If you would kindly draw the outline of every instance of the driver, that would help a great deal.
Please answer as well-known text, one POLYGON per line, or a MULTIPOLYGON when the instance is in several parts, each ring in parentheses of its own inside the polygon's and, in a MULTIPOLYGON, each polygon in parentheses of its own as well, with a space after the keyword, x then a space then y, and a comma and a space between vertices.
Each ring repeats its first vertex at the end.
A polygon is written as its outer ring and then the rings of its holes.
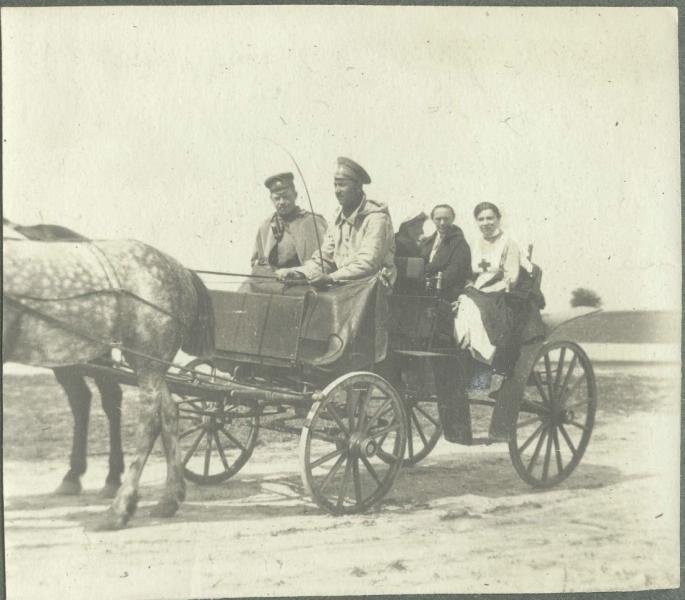
POLYGON ((339 282, 360 279, 380 273, 383 282, 390 286, 394 283, 396 272, 394 261, 395 243, 392 223, 386 204, 367 198, 362 186, 372 182, 364 168, 349 158, 339 157, 334 178, 335 194, 340 206, 333 223, 329 225, 320 251, 316 250, 311 258, 303 266, 278 269, 275 274, 281 279, 307 279, 311 285, 324 286, 339 282))

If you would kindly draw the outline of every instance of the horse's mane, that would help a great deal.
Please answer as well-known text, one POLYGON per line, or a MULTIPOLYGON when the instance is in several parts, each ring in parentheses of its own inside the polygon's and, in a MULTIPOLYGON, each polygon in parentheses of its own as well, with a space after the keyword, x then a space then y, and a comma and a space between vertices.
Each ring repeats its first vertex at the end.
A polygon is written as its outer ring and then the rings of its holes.
POLYGON ((3 217, 3 224, 13 229, 30 240, 41 241, 64 240, 71 240, 86 241, 90 239, 74 231, 60 225, 48 224, 41 224, 29 226, 16 225, 3 217))

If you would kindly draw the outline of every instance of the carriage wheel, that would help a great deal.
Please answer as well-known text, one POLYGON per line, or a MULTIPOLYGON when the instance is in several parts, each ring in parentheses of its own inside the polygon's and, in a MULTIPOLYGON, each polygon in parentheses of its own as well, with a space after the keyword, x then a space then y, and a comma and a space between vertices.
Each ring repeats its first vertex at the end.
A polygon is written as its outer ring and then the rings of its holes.
MULTIPOLYGON (((403 401, 408 420, 407 452, 403 462, 404 466, 415 465, 426 457, 434 449, 442 434, 442 428, 436 400, 429 395, 427 376, 427 365, 425 361, 417 359, 402 360, 401 367, 401 383, 398 388, 403 401)), ((384 460, 392 461, 392 456, 388 455, 381 449, 378 455, 384 460)))
POLYGON ((575 343, 564 341, 546 344, 540 351, 528 379, 528 383, 518 413, 514 432, 509 444, 509 451, 514 467, 521 478, 534 487, 547 488, 554 486, 567 478, 579 463, 588 445, 593 427, 597 405, 597 392, 592 364, 584 351, 575 343))
MULTIPOLYGON (((225 400, 208 400, 201 398, 188 398, 179 404, 179 443, 184 474, 187 479, 201 485, 216 484, 229 479, 241 469, 250 457, 256 444, 259 426, 259 417, 243 415, 250 410, 243 406, 230 403, 225 400)), ((216 373, 216 369, 210 361, 203 359, 196 359, 188 364, 186 368, 193 369, 212 378, 216 373)))
POLYGON ((373 373, 357 372, 341 376, 323 390, 324 399, 314 403, 303 426, 300 443, 300 459, 304 486, 317 504, 331 514, 348 514, 364 511, 380 501, 391 488, 402 464, 406 444, 407 418, 402 401, 393 387, 383 378, 373 373), (385 458, 380 457, 381 451, 385 458))

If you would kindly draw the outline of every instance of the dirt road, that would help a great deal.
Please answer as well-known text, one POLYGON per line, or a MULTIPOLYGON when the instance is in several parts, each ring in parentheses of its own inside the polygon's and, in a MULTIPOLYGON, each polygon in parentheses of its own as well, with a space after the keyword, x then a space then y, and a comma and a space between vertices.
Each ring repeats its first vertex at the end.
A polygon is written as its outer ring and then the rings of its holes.
POLYGON ((143 479, 143 500, 129 529, 110 534, 90 530, 107 503, 95 494, 105 477, 106 455, 93 458, 84 481, 87 491, 77 498, 56 498, 50 493, 63 475, 66 460, 54 458, 37 461, 8 458, 4 465, 7 598, 174 598, 284 595, 461 592, 546 592, 665 588, 679 585, 678 503, 679 405, 676 371, 650 368, 640 372, 605 372, 600 378, 600 406, 596 429, 585 458, 571 478, 557 489, 539 493, 517 479, 504 445, 464 448, 441 441, 435 451, 416 467, 405 469, 386 501, 376 512, 352 517, 332 517, 321 512, 302 493, 295 440, 259 446, 250 462, 235 478, 215 488, 188 487, 188 499, 176 517, 165 522, 147 515, 164 478, 162 458, 153 455, 143 479))

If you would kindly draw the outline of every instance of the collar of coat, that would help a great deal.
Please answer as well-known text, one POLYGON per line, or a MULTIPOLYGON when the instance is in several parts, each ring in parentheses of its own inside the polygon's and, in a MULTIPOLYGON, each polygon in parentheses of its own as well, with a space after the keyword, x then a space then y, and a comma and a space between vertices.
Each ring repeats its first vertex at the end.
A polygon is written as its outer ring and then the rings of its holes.
MULTIPOLYGON (((455 225, 451 225, 447 231, 443 236, 443 241, 447 241, 453 239, 464 239, 463 231, 459 227, 455 225)), ((423 245, 429 245, 432 247, 439 232, 435 231, 434 233, 426 238, 420 243, 423 245)))
POLYGON ((338 209, 335 221, 336 226, 340 226, 344 222, 354 225, 358 220, 362 220, 370 214, 379 213, 389 214, 389 212, 386 204, 367 198, 364 193, 360 204, 351 215, 346 217, 343 213, 341 208, 338 209))

